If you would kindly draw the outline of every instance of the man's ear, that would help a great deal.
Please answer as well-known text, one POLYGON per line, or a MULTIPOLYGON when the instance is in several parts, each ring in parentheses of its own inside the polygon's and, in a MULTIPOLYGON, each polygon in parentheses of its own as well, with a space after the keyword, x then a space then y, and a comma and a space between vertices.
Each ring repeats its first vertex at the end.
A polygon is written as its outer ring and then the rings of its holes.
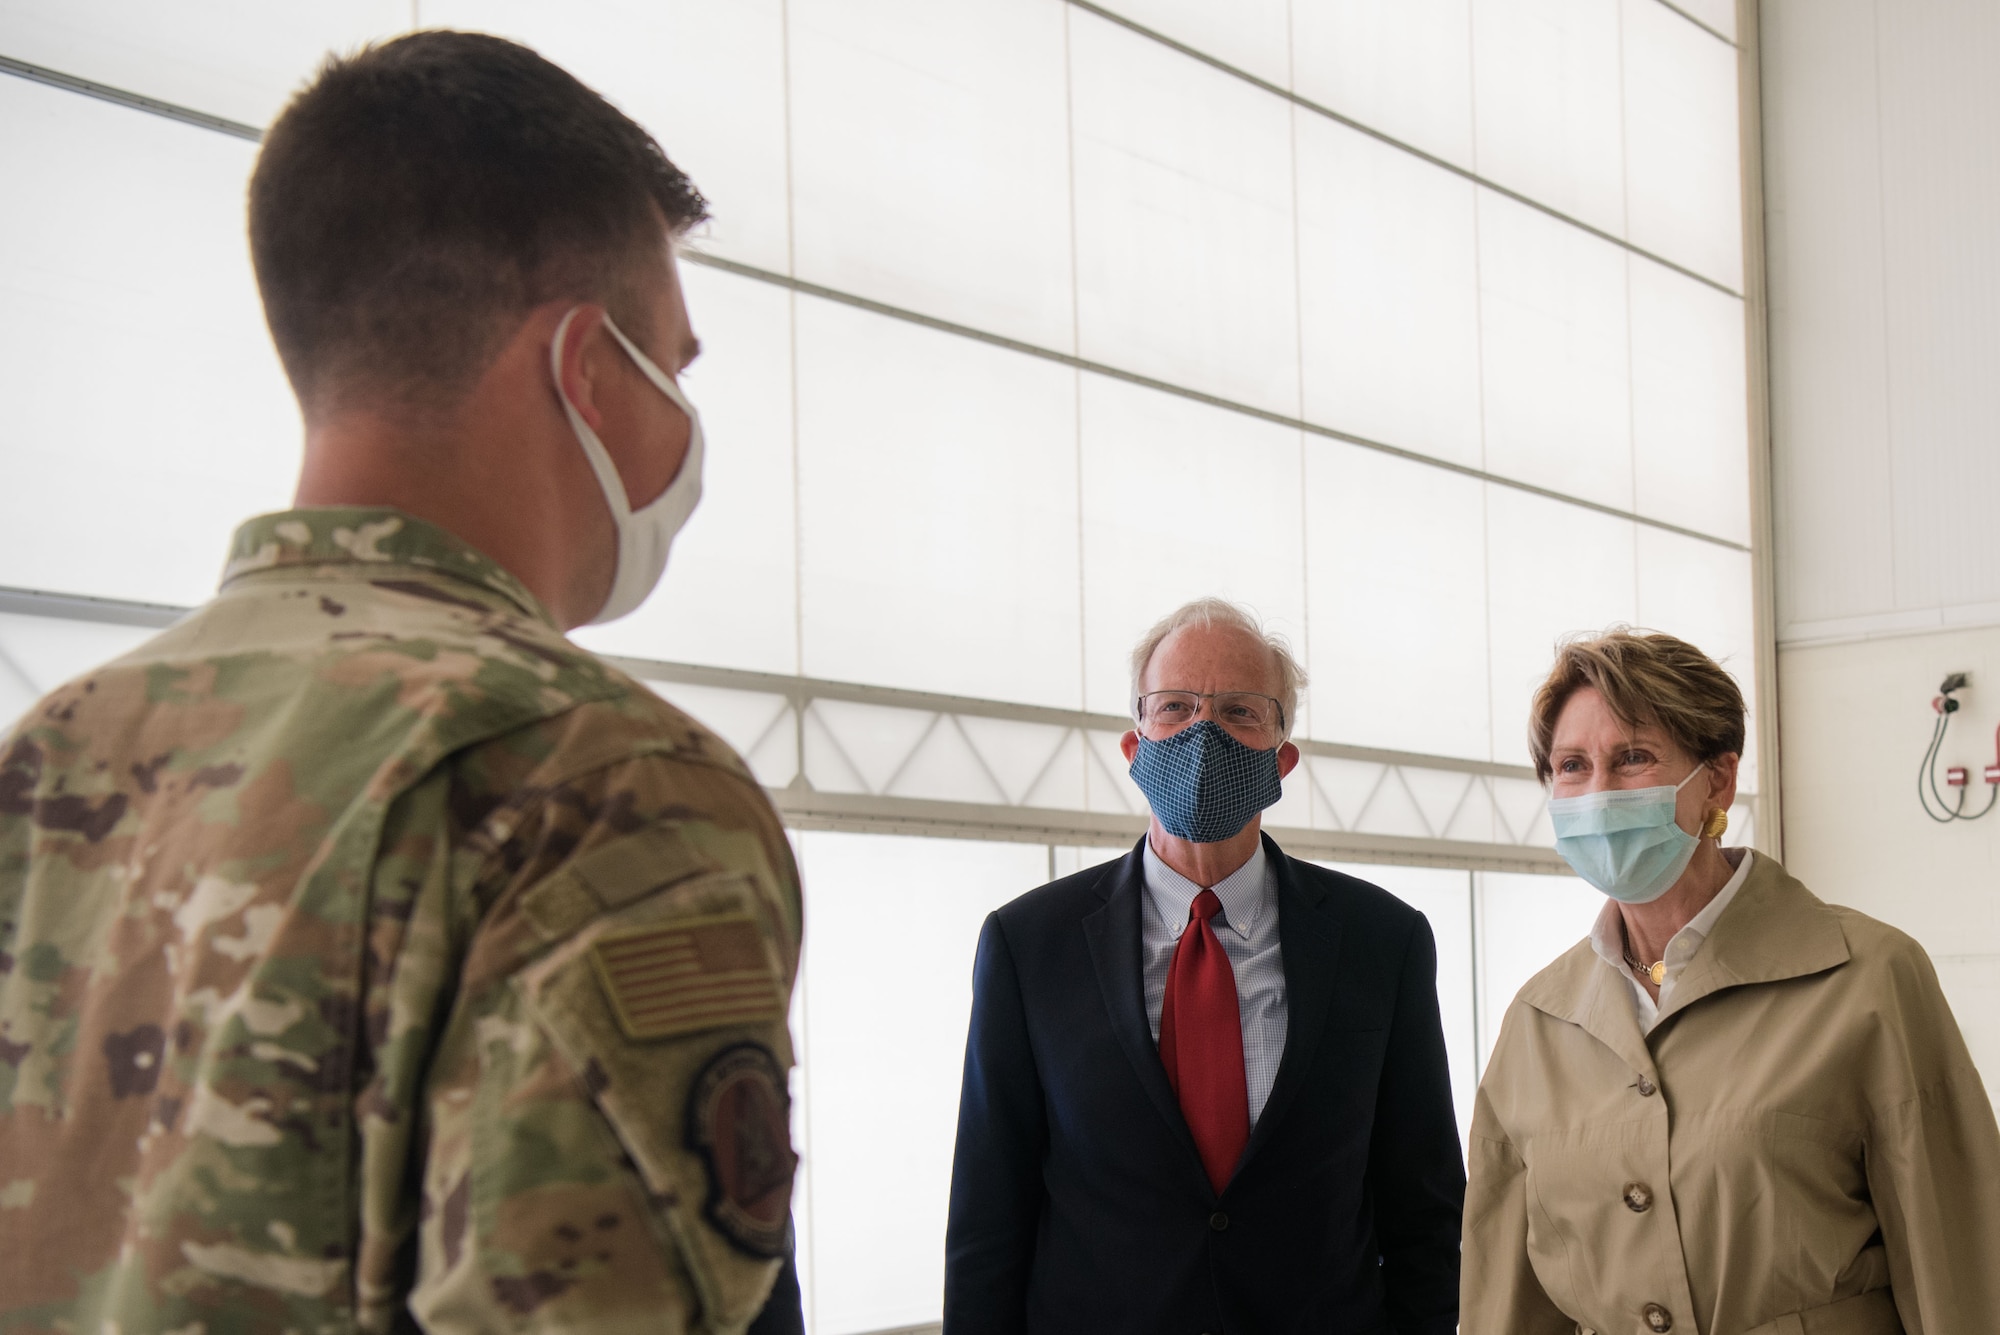
POLYGON ((560 391, 594 431, 602 426, 603 412, 598 400, 601 390, 606 350, 612 341, 603 329, 607 311, 600 305, 585 303, 577 306, 565 325, 559 321, 558 332, 550 336, 562 338, 559 361, 560 391))
POLYGON ((1289 775, 1299 762, 1301 755, 1299 748, 1290 741, 1285 741, 1278 749, 1278 765, 1281 778, 1289 775))
POLYGON ((1139 736, 1136 730, 1129 730, 1120 738, 1120 749, 1129 766, 1135 758, 1139 741, 1139 736))

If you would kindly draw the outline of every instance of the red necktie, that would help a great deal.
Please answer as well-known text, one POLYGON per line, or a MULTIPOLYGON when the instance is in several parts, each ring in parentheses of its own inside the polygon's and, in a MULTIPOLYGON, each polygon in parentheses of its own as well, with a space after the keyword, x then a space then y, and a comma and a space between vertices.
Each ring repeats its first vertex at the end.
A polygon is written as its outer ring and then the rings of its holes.
POLYGON ((1215 892, 1204 888, 1191 905, 1189 924, 1178 942, 1169 969, 1160 1020, 1160 1054, 1170 1086, 1174 1090, 1212 1186, 1219 1195, 1232 1176, 1249 1136, 1248 1102, 1238 997, 1231 965, 1209 921, 1222 909, 1215 892))

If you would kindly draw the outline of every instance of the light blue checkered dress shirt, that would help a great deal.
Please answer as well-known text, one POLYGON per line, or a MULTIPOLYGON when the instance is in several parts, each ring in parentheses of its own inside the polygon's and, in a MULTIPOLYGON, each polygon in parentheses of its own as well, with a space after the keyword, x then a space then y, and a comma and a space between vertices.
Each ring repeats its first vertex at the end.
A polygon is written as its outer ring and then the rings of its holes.
MULTIPOLYGON (((1261 842, 1248 862, 1213 888, 1223 908, 1212 923, 1232 967, 1238 995, 1250 1123, 1253 1130, 1270 1095, 1287 1034, 1287 994, 1280 948, 1276 880, 1261 842)), ((1175 948, 1188 923, 1192 905, 1202 888, 1173 870, 1157 855, 1148 839, 1142 856, 1147 908, 1141 915, 1141 951, 1145 1000, 1153 1038, 1157 1047, 1166 980, 1175 948)))

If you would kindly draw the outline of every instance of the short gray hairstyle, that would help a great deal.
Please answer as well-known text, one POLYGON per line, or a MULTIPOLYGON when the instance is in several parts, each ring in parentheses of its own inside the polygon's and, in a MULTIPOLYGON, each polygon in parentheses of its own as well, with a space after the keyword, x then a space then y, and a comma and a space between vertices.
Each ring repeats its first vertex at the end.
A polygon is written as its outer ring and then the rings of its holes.
POLYGON ((1203 597, 1187 603, 1155 623, 1138 642, 1131 655, 1131 708, 1136 719, 1142 675, 1159 646, 1172 634, 1191 625, 1220 626, 1242 630, 1260 641, 1270 653, 1280 681, 1277 697, 1284 711, 1285 736, 1289 738, 1296 723, 1298 698, 1308 679, 1283 636, 1267 630, 1254 614, 1242 606, 1217 597, 1203 597))

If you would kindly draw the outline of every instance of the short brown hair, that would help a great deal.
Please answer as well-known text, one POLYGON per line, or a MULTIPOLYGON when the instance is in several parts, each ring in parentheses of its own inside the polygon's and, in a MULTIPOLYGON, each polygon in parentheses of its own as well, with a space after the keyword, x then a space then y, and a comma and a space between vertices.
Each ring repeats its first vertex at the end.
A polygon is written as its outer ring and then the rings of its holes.
POLYGON ((1537 774, 1545 784, 1552 778, 1551 750, 1556 721, 1572 695, 1585 686, 1597 689, 1614 716, 1628 727, 1655 726, 1700 762, 1710 762, 1725 754, 1742 754, 1745 742, 1745 703, 1736 682, 1718 663, 1694 645, 1668 634, 1620 626, 1596 634, 1579 635, 1560 642, 1553 667, 1533 698, 1528 738, 1537 774))
POLYGON ((267 132, 249 188, 249 229, 253 261, 274 343, 307 413, 353 398, 430 407, 449 405, 471 387, 527 310, 559 296, 601 302, 636 339, 651 337, 645 284, 664 269, 662 222, 677 234, 707 217, 704 199, 648 133, 584 84, 525 46, 484 34, 426 30, 330 59, 267 132))

